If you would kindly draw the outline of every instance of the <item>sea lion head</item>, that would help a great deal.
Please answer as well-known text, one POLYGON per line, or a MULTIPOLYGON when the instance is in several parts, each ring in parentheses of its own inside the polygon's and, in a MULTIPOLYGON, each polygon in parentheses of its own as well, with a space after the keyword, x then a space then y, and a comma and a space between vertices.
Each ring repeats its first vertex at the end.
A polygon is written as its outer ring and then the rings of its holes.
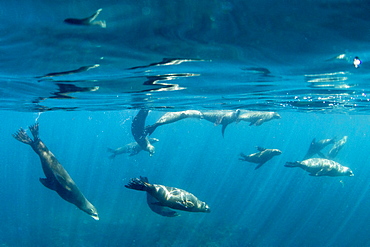
POLYGON ((93 219, 98 220, 99 220, 99 218, 98 213, 96 209, 91 203, 87 201, 85 205, 84 206, 80 208, 82 210, 91 216, 93 219))
POLYGON ((200 211, 203 212, 210 213, 211 211, 209 206, 204 202, 202 202, 200 206, 200 211))
POLYGON ((354 174, 350 168, 346 167, 344 167, 343 170, 343 174, 347 176, 354 176, 354 174))
POLYGON ((281 119, 281 118, 280 114, 279 114, 275 112, 274 111, 272 119, 281 119))

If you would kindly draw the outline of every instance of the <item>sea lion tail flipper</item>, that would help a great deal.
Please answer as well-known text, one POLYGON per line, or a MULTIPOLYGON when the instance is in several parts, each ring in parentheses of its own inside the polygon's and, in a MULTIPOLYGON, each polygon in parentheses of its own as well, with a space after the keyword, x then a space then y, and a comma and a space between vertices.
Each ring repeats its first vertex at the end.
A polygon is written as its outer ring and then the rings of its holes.
POLYGON ((247 161, 248 156, 241 152, 240 155, 242 158, 238 158, 240 159, 238 160, 247 161))
POLYGON ((35 141, 39 139, 39 125, 37 121, 34 125, 29 126, 29 130, 30 130, 33 136, 35 141))
POLYGON ((299 167, 300 163, 301 162, 295 161, 297 162, 285 162, 287 163, 283 166, 288 167, 299 167))
POLYGON ((131 189, 143 191, 147 191, 150 184, 144 181, 140 178, 132 178, 130 181, 125 187, 131 189))
POLYGON ((116 154, 114 149, 108 148, 107 147, 107 152, 109 152, 113 154, 109 155, 110 160, 111 159, 115 158, 116 154))

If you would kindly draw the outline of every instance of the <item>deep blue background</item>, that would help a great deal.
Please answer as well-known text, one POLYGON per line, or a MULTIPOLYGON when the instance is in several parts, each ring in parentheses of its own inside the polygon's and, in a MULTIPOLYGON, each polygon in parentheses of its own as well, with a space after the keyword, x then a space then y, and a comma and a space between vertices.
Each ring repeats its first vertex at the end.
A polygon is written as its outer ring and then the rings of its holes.
MULTIPOLYGON (((370 246, 369 205, 369 120, 368 75, 369 5, 367 1, 330 0, 326 1, 192 1, 26 1, 0 2, 0 114, 1 118, 0 171, 0 245, 7 246, 338 246, 370 246), (112 161, 106 148, 117 148, 133 141, 130 122, 137 112, 136 107, 170 106, 170 110, 197 109, 253 109, 268 110, 276 106, 283 119, 271 121, 257 127, 244 122, 230 124, 222 138, 221 127, 203 120, 188 119, 158 128, 152 136, 159 139, 154 157, 142 152, 136 156, 119 155, 112 161), (40 124, 40 137, 69 173, 83 193, 98 208, 100 220, 96 221, 43 186, 37 179, 43 175, 39 159, 30 147, 15 140, 11 135, 21 127, 26 128, 37 120, 40 124), (211 206, 211 214, 181 212, 181 217, 165 218, 153 213, 146 203, 145 193, 124 188, 131 177, 147 176, 151 182, 180 188, 189 191, 211 206), (347 135, 348 141, 335 160, 353 170, 355 177, 310 177, 304 170, 284 168, 285 161, 301 161, 313 139, 340 138, 347 135), (255 146, 280 149, 283 153, 256 170, 254 165, 238 160, 240 151, 248 154, 256 152, 255 146), (175 75, 170 82, 187 89, 181 91, 132 93, 142 90, 148 75, 161 77, 175 75), (70 99, 50 99, 58 91, 57 80, 79 86, 100 86, 95 93, 74 93, 70 99), (71 26, 62 22, 66 18, 91 16, 98 8, 104 8, 98 19, 106 20, 108 28, 71 26), (39 81, 36 77, 49 73, 66 71, 93 64, 100 64, 99 68, 80 74, 39 81), (172 66, 145 66, 169 57, 204 60, 172 66), (354 68, 351 59, 359 55, 363 63, 359 69, 354 68), (60 107, 79 110, 74 112, 60 111, 60 107), (339 54, 346 54, 345 59, 335 59, 339 54), (136 70, 128 69, 136 66, 144 66, 136 70)), ((153 124, 164 112, 155 111, 149 114, 147 124, 153 124)))
MULTIPOLYGON (((1 201, 0 208, 2 223, 0 240, 10 246, 212 246, 365 246, 369 244, 368 230, 369 180, 367 141, 370 130, 365 116, 282 113, 282 119, 269 122, 257 127, 244 122, 229 125, 222 139, 221 127, 206 121, 190 119, 159 127, 152 136, 161 140, 156 145, 156 154, 151 157, 144 152, 132 157, 121 155, 112 160, 108 159, 107 147, 115 148, 133 141, 130 131, 131 120, 137 111, 116 112, 56 112, 44 113, 39 117, 41 138, 64 166, 88 199, 96 206, 99 212, 100 221, 95 221, 71 204, 64 201, 54 192, 43 187, 37 178, 43 176, 39 160, 30 147, 15 140, 11 135, 20 127, 26 127, 34 122, 38 113, 1 112, 3 120, 1 129, 2 143, 1 153, 2 169, 0 180, 1 201), (167 218, 154 214, 146 204, 145 193, 123 188, 130 178, 140 176, 149 176, 151 182, 182 188, 191 192, 210 205, 212 212, 208 214, 181 212, 181 217, 167 218), (310 177, 304 170, 284 168, 284 162, 302 159, 313 137, 321 139, 348 135, 348 141, 336 159, 342 164, 350 167, 355 172, 355 177, 310 177), (239 152, 254 153, 255 145, 282 150, 283 154, 275 157, 258 170, 254 170, 255 165, 238 161, 239 152)), ((162 113, 150 112, 147 124, 153 123, 162 113)))

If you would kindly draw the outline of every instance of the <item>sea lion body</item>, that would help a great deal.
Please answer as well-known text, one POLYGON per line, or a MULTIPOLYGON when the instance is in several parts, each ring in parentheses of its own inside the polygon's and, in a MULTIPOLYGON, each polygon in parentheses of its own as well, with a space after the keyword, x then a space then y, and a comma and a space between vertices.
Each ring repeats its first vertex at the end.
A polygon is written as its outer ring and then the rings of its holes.
POLYGON ((39 157, 41 162, 43 171, 46 177, 47 178, 39 178, 40 182, 46 187, 57 192, 63 199, 75 205, 80 209, 88 214, 92 217, 97 220, 99 219, 97 210, 85 197, 79 189, 68 173, 64 168, 59 162, 54 155, 38 137, 39 127, 38 122, 34 125, 29 127, 30 130, 34 138, 34 141, 28 136, 24 129, 21 128, 17 133, 13 135, 17 140, 26 144, 30 145, 39 157))
POLYGON ((126 188, 137 190, 145 191, 152 196, 159 202, 155 204, 162 206, 184 211, 193 212, 210 212, 210 208, 206 203, 201 201, 191 193, 184 190, 173 187, 166 186, 157 184, 152 184, 145 182, 145 178, 139 178, 131 179, 128 185, 125 185, 126 188))
MULTIPOLYGON (((159 205, 160 204, 158 200, 150 194, 151 193, 146 192, 147 198, 147 203, 150 209, 154 212, 162 216, 168 217, 172 217, 181 216, 175 211, 174 211, 167 207, 159 205)), ((141 177, 142 180, 148 183, 149 183, 148 179, 145 177, 141 177)))
POLYGON ((240 153, 240 156, 243 158, 239 158, 240 160, 250 162, 259 164, 254 168, 256 169, 260 168, 260 167, 275 156, 280 155, 282 152, 278 149, 267 149, 259 147, 257 149, 261 152, 250 154, 251 155, 246 155, 242 153, 240 153))
POLYGON ((336 142, 334 144, 332 148, 328 153, 328 159, 334 159, 347 141, 348 137, 346 136, 343 137, 343 138, 336 142))
POLYGON ((202 118, 213 123, 217 126, 218 125, 222 125, 222 134, 224 137, 224 132, 227 126, 231 123, 237 121, 238 118, 240 114, 240 110, 238 109, 236 110, 216 110, 206 111, 202 111, 202 118))
POLYGON ((314 138, 311 143, 309 149, 303 159, 305 160, 310 158, 314 155, 316 154, 320 156, 322 158, 326 158, 324 154, 320 151, 324 148, 330 144, 332 144, 334 143, 336 138, 319 140, 319 141, 316 142, 316 138, 314 138))
POLYGON ((84 25, 86 26, 97 25, 103 28, 106 28, 106 22, 104 21, 95 21, 95 20, 102 10, 103 9, 98 9, 93 15, 89 17, 80 19, 74 18, 68 18, 64 20, 64 22, 69 24, 76 25, 84 25))
POLYGON ((155 153, 155 149, 154 147, 149 141, 145 127, 145 124, 146 118, 149 112, 149 110, 143 109, 141 109, 134 118, 132 122, 131 129, 132 134, 135 140, 142 149, 143 150, 148 152, 151 156, 155 153))
MULTIPOLYGON (((133 156, 138 154, 139 152, 143 150, 138 144, 137 142, 133 142, 121 147, 120 147, 116 149, 112 149, 108 148, 108 152, 110 152, 113 154, 108 157, 112 159, 117 155, 127 153, 131 154, 128 156, 133 156)), ((151 144, 153 144, 159 141, 158 139, 154 138, 149 138, 150 145, 151 144)))
POLYGON ((202 118, 202 114, 200 111, 196 110, 185 110, 187 111, 172 112, 168 112, 164 114, 161 118, 157 120, 157 122, 152 125, 146 127, 146 130, 149 135, 150 135, 154 132, 156 128, 162 125, 173 123, 180 120, 187 118, 202 118))
POLYGON ((331 160, 320 158, 312 158, 310 159, 304 160, 300 162, 299 161, 293 162, 286 162, 285 167, 299 167, 306 171, 310 173, 309 175, 312 176, 329 176, 333 177, 340 176, 354 176, 354 175, 351 169, 347 167, 343 166, 336 162, 331 160))
POLYGON ((275 119, 280 119, 281 117, 278 113, 274 112, 253 111, 252 111, 242 112, 238 117, 237 122, 242 121, 250 122, 250 126, 252 125, 259 126, 263 124, 265 122, 275 119))

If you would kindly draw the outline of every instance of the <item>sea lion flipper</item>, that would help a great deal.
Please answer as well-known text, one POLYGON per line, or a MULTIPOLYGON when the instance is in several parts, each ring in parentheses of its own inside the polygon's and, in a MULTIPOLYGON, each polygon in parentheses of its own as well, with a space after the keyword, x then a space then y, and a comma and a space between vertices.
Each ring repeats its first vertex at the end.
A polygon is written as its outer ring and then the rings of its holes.
POLYGON ((327 157, 321 152, 317 152, 318 155, 322 158, 326 159, 327 157))
POLYGON ((263 121, 264 123, 263 119, 258 119, 258 120, 254 122, 255 127, 256 126, 258 126, 262 125, 263 121))
POLYGON ((27 135, 26 131, 22 128, 20 128, 16 133, 12 135, 15 139, 23 143, 31 145, 33 142, 33 140, 27 135))
POLYGON ((264 163, 265 165, 265 162, 258 164, 255 168, 255 170, 259 169, 264 163))
POLYGON ((33 125, 29 126, 29 130, 30 130, 33 136, 35 141, 39 139, 39 123, 37 122, 33 125))
POLYGON ((54 190, 55 192, 56 188, 56 187, 52 180, 50 180, 46 178, 39 178, 39 181, 47 188, 51 190, 54 190))
POLYGON ((229 124, 226 124, 222 125, 222 135, 224 138, 224 133, 226 128, 228 125, 229 124))
POLYGON ((256 147, 258 151, 263 151, 267 149, 259 146, 256 147))

